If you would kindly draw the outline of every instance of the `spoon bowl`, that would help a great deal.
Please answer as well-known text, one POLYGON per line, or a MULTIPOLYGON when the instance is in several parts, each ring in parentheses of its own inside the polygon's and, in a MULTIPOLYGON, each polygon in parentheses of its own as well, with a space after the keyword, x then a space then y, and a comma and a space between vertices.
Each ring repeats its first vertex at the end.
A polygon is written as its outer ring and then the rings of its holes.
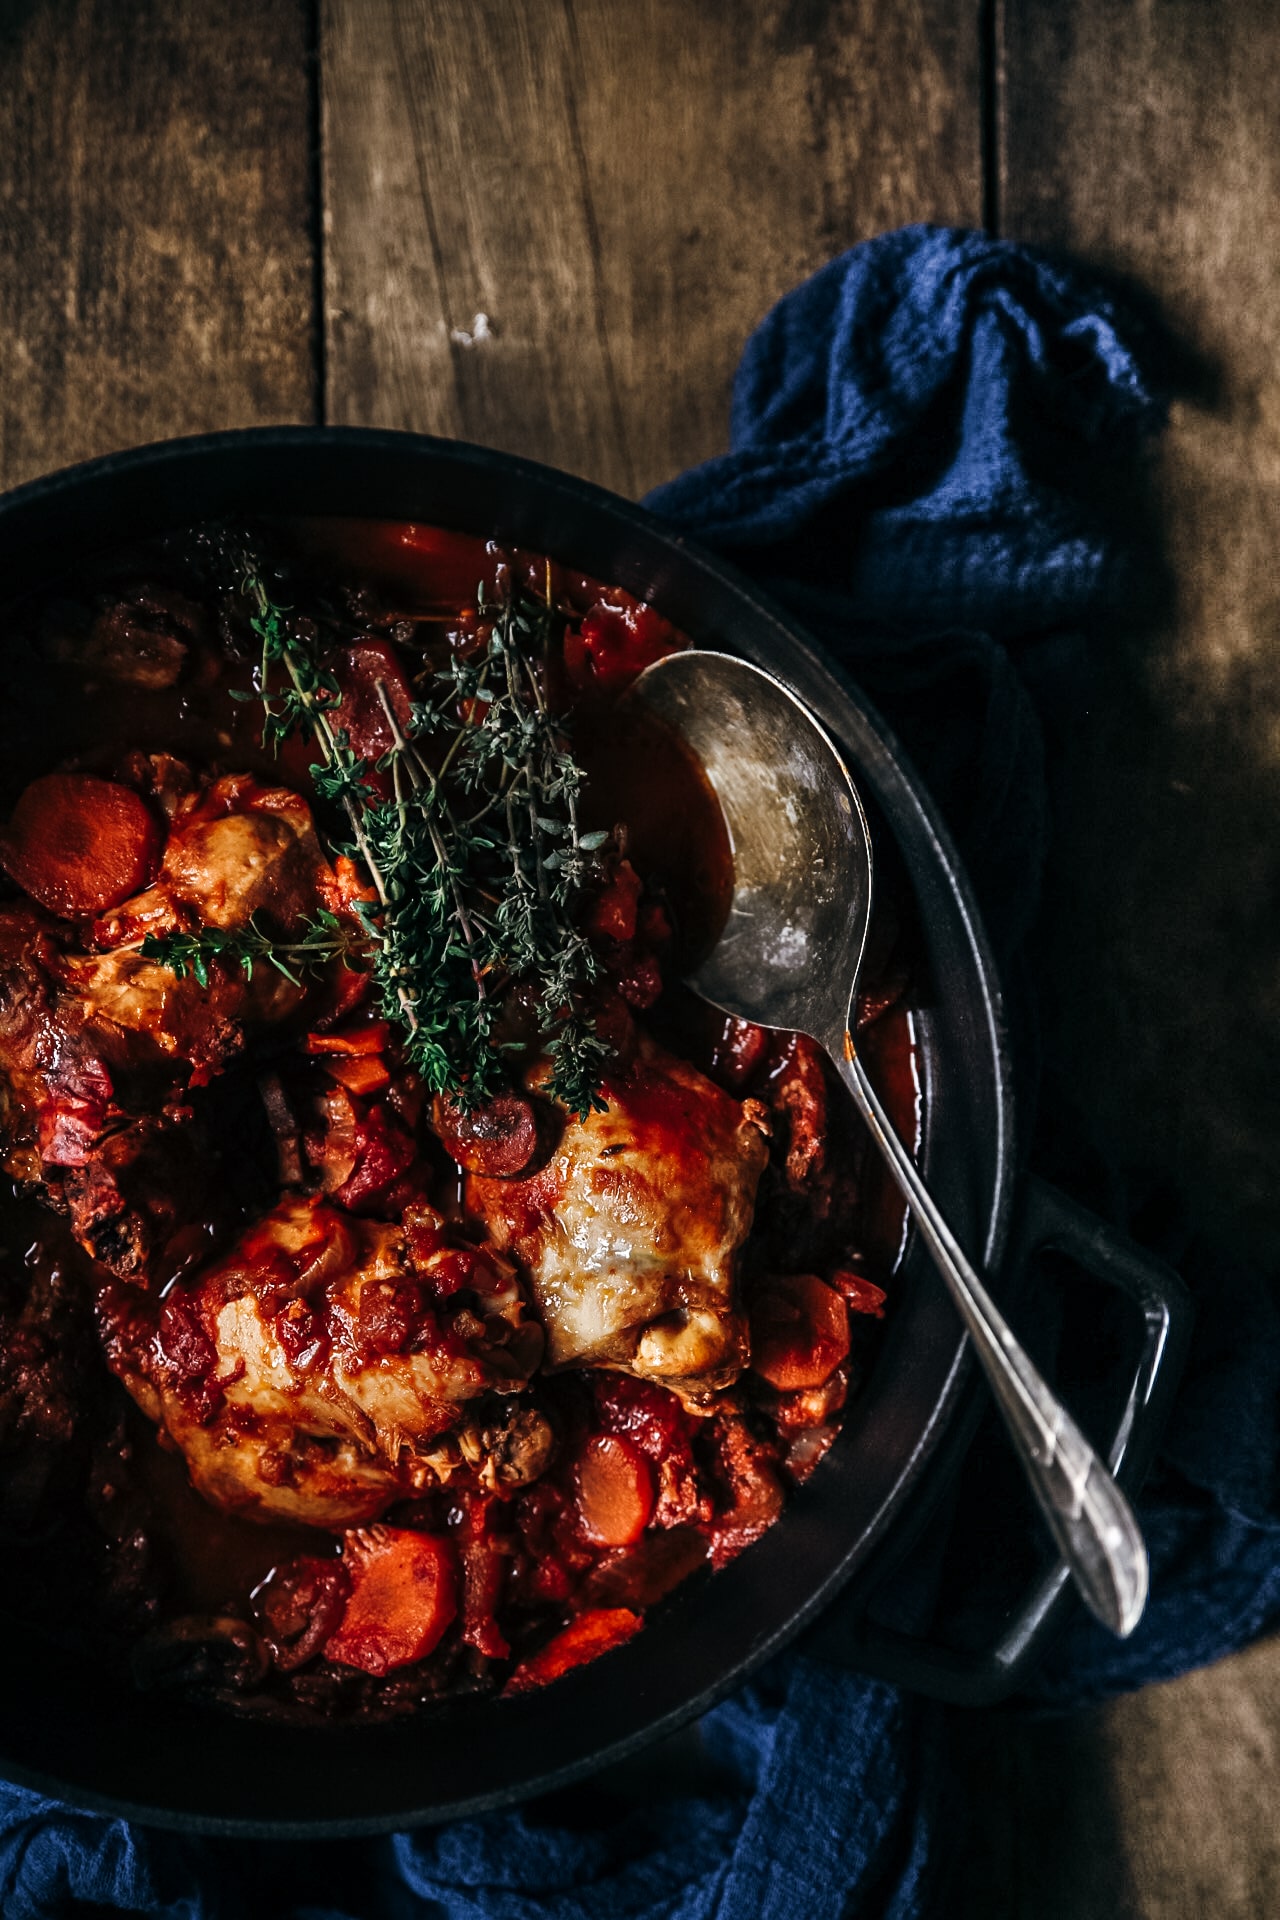
POLYGON ((835 746, 793 694, 775 678, 730 656, 708 651, 687 651, 670 656, 641 676, 632 693, 682 740, 698 761, 720 805, 733 857, 733 888, 727 917, 715 948, 687 977, 696 991, 723 1011, 768 1027, 803 1032, 826 1044, 832 982, 843 982, 852 990, 861 965, 872 901, 872 839, 861 799, 835 746))

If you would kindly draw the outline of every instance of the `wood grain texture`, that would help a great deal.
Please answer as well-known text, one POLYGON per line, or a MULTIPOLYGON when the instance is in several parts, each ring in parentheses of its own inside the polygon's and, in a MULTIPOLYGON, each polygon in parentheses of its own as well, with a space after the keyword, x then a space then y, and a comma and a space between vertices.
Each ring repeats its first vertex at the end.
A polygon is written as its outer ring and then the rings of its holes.
POLYGON ((305 0, 211 0, 196 7, 183 0, 27 0, 0 13, 0 483, 6 486, 82 457, 165 435, 313 415, 314 395, 305 0))
POLYGON ((634 495, 726 444, 729 383, 745 335, 778 296, 822 262, 875 230, 911 219, 980 219, 977 9, 930 0, 628 0, 322 0, 323 100, 328 406, 331 419, 452 434, 540 457, 634 495), (489 338, 476 338, 475 315, 485 314, 489 338))
POLYGON ((1009 233, 1062 248, 1129 279, 1153 295, 1189 364, 1151 480, 1170 593, 1167 619, 1119 638, 1110 683, 1072 745, 1063 858, 1055 883, 1063 1052, 1086 1099, 1126 1157, 1159 1167, 1190 1193, 1215 1230, 1269 1256, 1280 1248, 1280 826, 1280 602, 1275 563, 1280 531, 1280 252, 1273 243, 1280 217, 1280 21, 1270 0, 1206 7, 1197 0, 1073 0, 1069 7, 1005 0, 1002 202, 1009 233))

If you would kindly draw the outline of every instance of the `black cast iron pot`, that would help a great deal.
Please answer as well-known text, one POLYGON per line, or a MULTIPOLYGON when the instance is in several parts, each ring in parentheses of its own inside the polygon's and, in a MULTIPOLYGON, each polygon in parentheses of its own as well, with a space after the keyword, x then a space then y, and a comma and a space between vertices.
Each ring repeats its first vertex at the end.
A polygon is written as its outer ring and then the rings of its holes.
MULTIPOLYGON (((69 1801, 166 1825, 263 1836, 381 1831, 484 1809, 570 1781, 700 1714, 840 1599, 823 1651, 955 1701, 993 1699, 1024 1671, 1068 1600, 1061 1566, 1044 1571, 980 1652, 957 1655, 869 1624, 868 1601, 897 1545, 919 1531, 969 1439, 978 1398, 964 1340, 942 1284, 918 1244, 909 1250, 884 1348, 831 1453, 762 1541, 717 1575, 698 1575, 675 1592, 633 1642, 542 1692, 509 1701, 464 1699, 424 1718, 379 1727, 307 1730, 236 1721, 156 1693, 117 1692, 94 1670, 42 1652, 27 1636, 0 1633, 0 1774, 69 1801)), ((738 651, 790 683, 838 739, 898 845, 924 925, 931 990, 918 1018, 925 1077, 925 1171, 949 1220, 1005 1302, 1014 1301, 1033 1250, 1051 1243, 1138 1302, 1140 1334, 1108 1433, 1093 1432, 1131 1488, 1148 1466, 1182 1352, 1187 1306, 1178 1279, 1052 1191, 1020 1178, 1012 1068, 1001 990, 965 876, 917 776, 859 691, 739 577, 637 507, 555 471, 491 451, 421 437, 359 430, 279 428, 180 441, 120 454, 43 479, 0 500, 0 577, 7 596, 56 567, 59 550, 78 551, 226 514, 374 515, 429 522, 534 548, 653 602, 697 643, 738 651)))

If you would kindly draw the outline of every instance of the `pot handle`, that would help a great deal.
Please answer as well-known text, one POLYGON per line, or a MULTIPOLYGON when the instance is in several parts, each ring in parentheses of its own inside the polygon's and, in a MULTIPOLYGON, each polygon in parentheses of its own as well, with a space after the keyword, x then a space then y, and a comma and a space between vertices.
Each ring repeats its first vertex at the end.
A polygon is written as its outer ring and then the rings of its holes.
MULTIPOLYGON (((1126 1493, 1135 1496, 1152 1462, 1185 1361, 1193 1313, 1191 1298, 1178 1273, 1046 1182, 1029 1177, 1008 1260, 1009 1270, 1020 1271, 1041 1252, 1059 1252, 1134 1301, 1143 1315, 1142 1342, 1124 1407, 1105 1449, 1109 1467, 1126 1493)), ((981 1706, 994 1704, 1017 1690, 1074 1603, 1068 1570, 1060 1558, 1041 1576, 1004 1625, 995 1643, 978 1652, 960 1651, 869 1619, 864 1596, 852 1623, 838 1604, 810 1635, 808 1645, 823 1657, 951 1704, 981 1706)), ((917 1531, 883 1571, 882 1580, 894 1570, 919 1535, 917 1531)), ((929 1518, 940 1490, 920 1504, 919 1525, 929 1518)))

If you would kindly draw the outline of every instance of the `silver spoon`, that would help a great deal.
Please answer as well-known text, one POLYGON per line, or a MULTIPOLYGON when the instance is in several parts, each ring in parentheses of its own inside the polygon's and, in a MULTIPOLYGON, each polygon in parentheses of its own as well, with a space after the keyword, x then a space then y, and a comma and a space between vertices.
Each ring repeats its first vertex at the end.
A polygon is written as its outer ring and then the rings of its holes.
POLYGON ((945 1279, 1011 1432, 1034 1492, 1085 1603, 1119 1637, 1130 1633, 1142 1614, 1148 1590, 1147 1551, 1129 1505, 1106 1467, 1024 1351, 946 1224, 868 1079, 851 1037, 851 1014, 873 900, 871 839, 858 792, 835 746, 805 706, 780 681, 738 658, 707 650, 669 655, 638 679, 632 693, 684 740, 719 800, 733 852, 733 891, 728 919, 712 954, 688 976, 690 986, 719 1009, 761 1026, 802 1032, 826 1048, 917 1220, 920 1234, 945 1279))

